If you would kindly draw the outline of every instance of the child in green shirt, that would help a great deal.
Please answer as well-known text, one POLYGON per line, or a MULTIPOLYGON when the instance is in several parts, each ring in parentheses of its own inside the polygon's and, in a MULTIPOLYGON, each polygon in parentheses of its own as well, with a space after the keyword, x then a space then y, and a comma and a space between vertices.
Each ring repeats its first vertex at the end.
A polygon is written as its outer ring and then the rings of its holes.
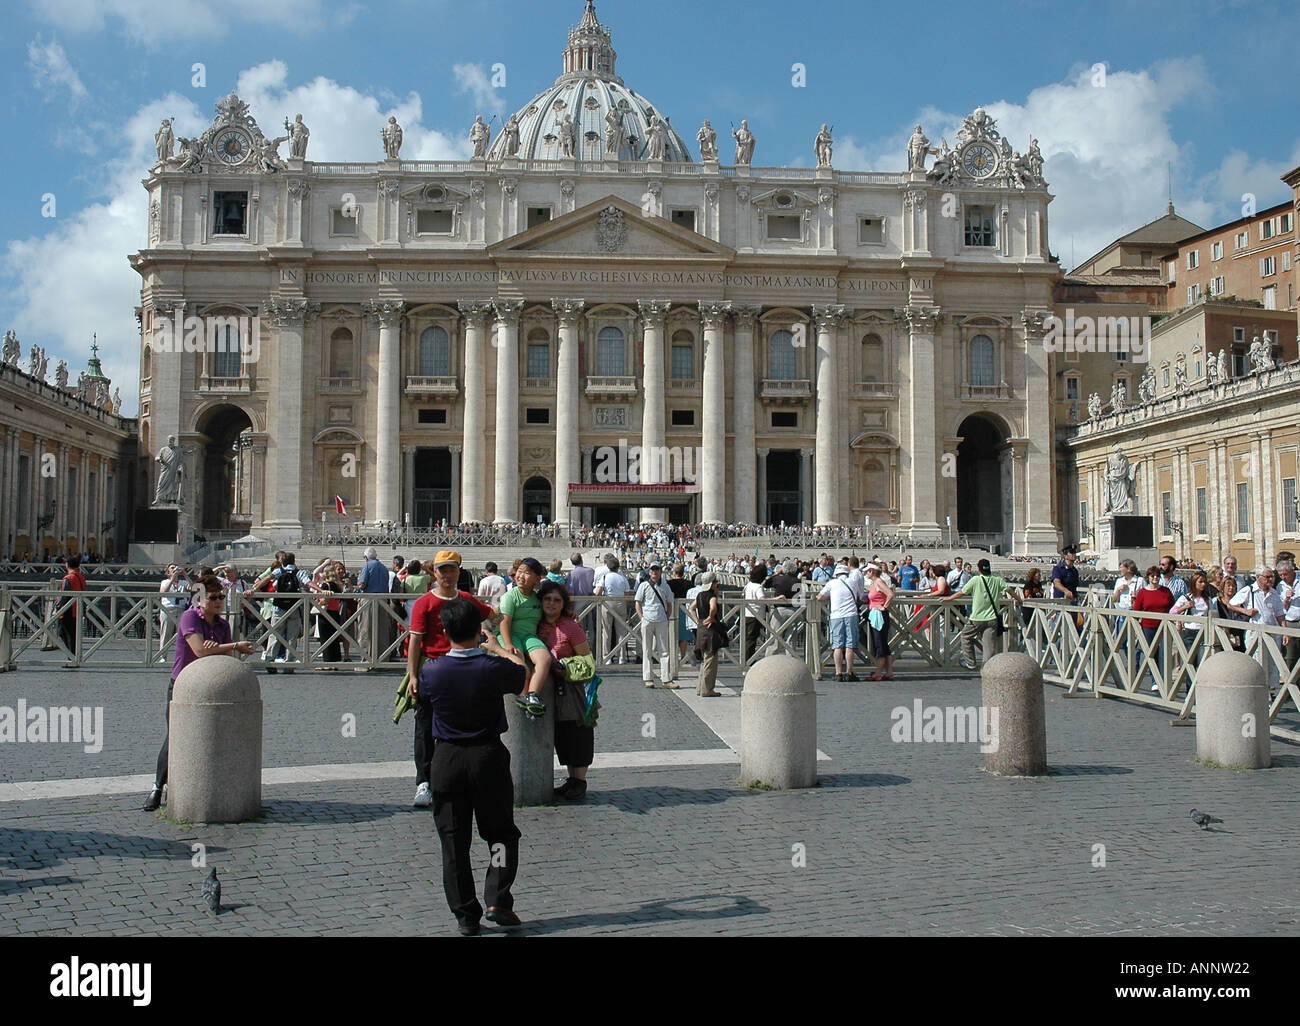
POLYGON ((537 628, 542 616, 541 604, 534 591, 544 576, 543 566, 535 558, 527 557, 520 562, 514 577, 515 583, 501 599, 499 610, 501 615, 499 642, 506 651, 532 661, 533 672, 523 694, 516 699, 518 705, 530 716, 537 717, 545 713, 545 706, 539 695, 549 675, 552 661, 549 649, 537 636, 537 628))

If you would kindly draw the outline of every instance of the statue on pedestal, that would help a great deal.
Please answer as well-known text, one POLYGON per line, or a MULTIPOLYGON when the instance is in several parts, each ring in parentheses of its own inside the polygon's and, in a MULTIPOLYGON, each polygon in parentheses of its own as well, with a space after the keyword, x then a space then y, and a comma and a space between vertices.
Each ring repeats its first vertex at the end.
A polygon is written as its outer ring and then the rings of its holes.
POLYGON ((503 127, 502 134, 504 138, 503 149, 503 156, 510 158, 517 157, 521 144, 519 123, 516 116, 512 114, 503 127))
POLYGON ((163 119, 160 126, 155 135, 155 142, 157 158, 157 167, 161 169, 165 168, 168 162, 173 155, 174 145, 174 136, 170 119, 163 119))
POLYGON ((1119 414, 1123 412, 1127 405, 1127 390, 1126 383, 1122 380, 1116 380, 1113 385, 1111 397, 1111 403, 1112 413, 1119 414))
POLYGON ((1094 392, 1089 396, 1087 408, 1089 419, 1095 429, 1099 424, 1102 412, 1102 402, 1099 393, 1094 392))
POLYGON ((473 159, 484 159, 487 153, 490 137, 490 129, 483 121, 480 114, 469 131, 469 138, 474 147, 473 159))
POLYGON ((833 142, 832 133, 827 124, 823 123, 820 130, 815 139, 815 151, 819 168, 830 168, 832 163, 833 142))
POLYGON ((1131 463, 1116 442, 1107 461, 1106 512, 1113 514, 1130 514, 1134 512, 1135 475, 1139 463, 1131 463))
POLYGON ((1222 347, 1219 351, 1217 360, 1219 377, 1222 381, 1226 382, 1230 380, 1228 370, 1228 363, 1226 350, 1222 347))
POLYGON ((166 443, 155 458, 155 462, 159 464, 159 469, 154 501, 154 505, 180 505, 183 500, 183 483, 184 475, 183 454, 177 446, 177 439, 175 435, 169 435, 166 443))
POLYGON ((291 159, 305 159, 310 131, 303 121, 303 115, 299 113, 291 125, 286 117, 285 126, 291 141, 291 159))
POLYGON ((751 163, 756 143, 754 135, 749 131, 747 120, 742 120, 739 131, 733 127, 732 134, 736 142, 735 166, 747 166, 751 163))
POLYGON ((59 360, 56 365, 55 378, 56 387, 65 392, 68 388, 69 374, 67 360, 59 360))
POLYGON ((571 114, 566 113, 559 127, 559 134, 562 156, 566 158, 572 158, 576 157, 577 135, 576 127, 571 114))
POLYGON ((647 146, 646 155, 648 161, 662 161, 665 153, 666 135, 664 123, 659 115, 653 116, 647 129, 647 146))
POLYGON ((930 147, 928 138, 923 134, 921 124, 914 125, 914 131, 907 144, 909 171, 914 172, 924 172, 926 155, 936 152, 930 147))
POLYGON ((381 137, 387 159, 394 160, 398 159, 403 138, 403 131, 394 116, 390 116, 387 124, 381 131, 381 137))
POLYGON ((709 120, 705 119, 697 135, 697 140, 700 147, 701 161, 718 161, 717 134, 712 128, 709 120))
POLYGON ((21 345, 13 329, 7 329, 3 337, 3 364, 17 366, 21 358, 21 345))
POLYGON ((616 109, 611 107, 607 112, 604 119, 605 125, 605 141, 606 145, 605 156, 607 160, 617 160, 624 139, 625 131, 620 114, 616 109))

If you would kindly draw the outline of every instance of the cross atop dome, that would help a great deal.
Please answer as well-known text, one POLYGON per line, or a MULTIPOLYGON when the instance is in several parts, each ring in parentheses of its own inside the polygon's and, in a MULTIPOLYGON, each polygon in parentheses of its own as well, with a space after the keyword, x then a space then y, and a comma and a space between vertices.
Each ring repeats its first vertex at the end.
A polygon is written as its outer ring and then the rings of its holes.
POLYGON ((563 76, 575 75, 600 78, 609 81, 618 81, 615 70, 616 52, 613 48, 609 29, 601 25, 597 17, 593 0, 587 0, 585 11, 578 25, 569 29, 569 42, 563 54, 563 76))

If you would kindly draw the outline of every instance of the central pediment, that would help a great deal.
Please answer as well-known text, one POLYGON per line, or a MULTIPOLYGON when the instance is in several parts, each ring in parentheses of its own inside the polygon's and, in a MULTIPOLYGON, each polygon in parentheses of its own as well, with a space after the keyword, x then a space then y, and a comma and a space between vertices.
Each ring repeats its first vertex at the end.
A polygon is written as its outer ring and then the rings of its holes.
POLYGON ((488 254, 495 257, 539 257, 552 259, 569 257, 589 262, 593 259, 680 259, 730 262, 735 256, 734 250, 660 217, 645 215, 638 206, 611 195, 546 223, 536 226, 488 248, 488 254))

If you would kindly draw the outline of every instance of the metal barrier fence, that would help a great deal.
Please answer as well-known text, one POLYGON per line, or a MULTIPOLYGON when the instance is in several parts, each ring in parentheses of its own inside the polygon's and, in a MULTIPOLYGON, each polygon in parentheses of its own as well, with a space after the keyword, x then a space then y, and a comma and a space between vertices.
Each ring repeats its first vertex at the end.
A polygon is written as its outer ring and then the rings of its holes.
MULTIPOLYGON (((1272 735, 1300 742, 1300 731, 1276 720, 1287 700, 1300 712, 1300 659, 1287 653, 1300 652, 1300 628, 1258 626, 1216 617, 1139 613, 1098 606, 1075 607, 1054 600, 1027 600, 1022 607, 1005 598, 1000 605, 1006 630, 996 643, 1001 650, 1027 651, 1043 668, 1045 680, 1066 687, 1068 694, 1121 697, 1169 709, 1187 721, 1195 704, 1196 669, 1212 652, 1238 648, 1260 661, 1275 689, 1268 707, 1272 735), (1156 621, 1155 628, 1142 629, 1142 619, 1156 621)), ((76 667, 169 667, 173 661, 176 624, 185 607, 158 591, 113 586, 74 594, 49 588, 0 589, 0 669, 16 669, 19 664, 76 667)), ((279 598, 245 594, 229 617, 234 638, 252 641, 268 671, 313 668, 402 671, 408 594, 344 593, 336 597, 302 593, 279 598)), ((719 593, 718 599, 730 642, 719 654, 719 662, 746 668, 769 654, 784 653, 803 660, 816 680, 834 666, 829 631, 829 603, 812 597, 748 599, 739 594, 719 593)), ((887 612, 890 652, 904 669, 958 670, 961 665, 961 633, 969 619, 966 605, 899 590, 887 612)), ((599 668, 639 662, 654 635, 643 631, 631 597, 575 596, 574 613, 586 632, 599 668)), ((668 620, 668 670, 673 679, 680 673, 682 636, 677 613, 688 605, 678 599, 668 620)), ((874 663, 864 607, 855 659, 864 669, 874 663)))

